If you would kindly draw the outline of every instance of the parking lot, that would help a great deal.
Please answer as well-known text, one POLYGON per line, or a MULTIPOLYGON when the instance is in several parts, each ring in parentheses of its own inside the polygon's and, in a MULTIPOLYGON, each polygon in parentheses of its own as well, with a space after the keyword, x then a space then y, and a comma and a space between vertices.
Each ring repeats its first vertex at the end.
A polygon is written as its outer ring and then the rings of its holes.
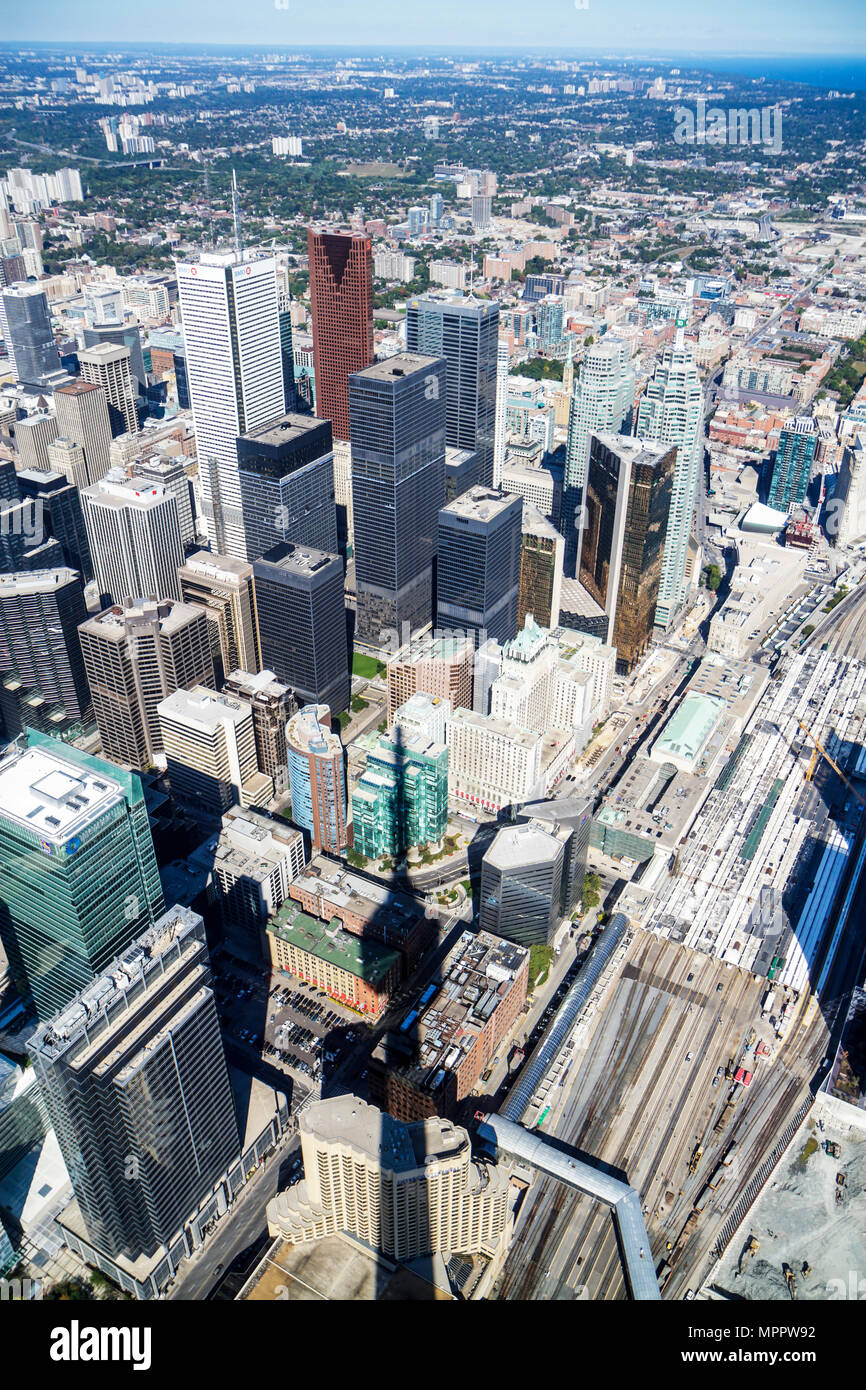
POLYGON ((264 1056, 284 1065, 314 1081, 321 1081, 323 1066, 337 1066, 342 1058, 359 1040, 361 1029, 352 1027, 347 1014, 339 1012, 325 993, 299 981, 273 984, 269 996, 269 1010, 263 1045, 264 1056), (339 1037, 334 1037, 336 1029, 341 1031, 339 1037), (325 1047, 330 1034, 331 1042, 325 1047))
POLYGON ((362 1038, 365 1029, 357 1016, 341 1008, 323 992, 306 983, 271 971, 265 966, 258 968, 226 955, 214 958, 214 986, 224 1033, 244 1052, 261 1059, 305 1084, 308 1089, 321 1081, 323 1071, 331 1073, 362 1038))

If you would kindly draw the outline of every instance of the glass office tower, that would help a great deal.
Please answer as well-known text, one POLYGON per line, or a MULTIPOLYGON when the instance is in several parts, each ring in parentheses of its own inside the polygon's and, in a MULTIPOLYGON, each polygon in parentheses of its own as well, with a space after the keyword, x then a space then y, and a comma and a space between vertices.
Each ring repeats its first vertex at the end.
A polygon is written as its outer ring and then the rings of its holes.
POLYGON ((377 648, 385 644, 393 632, 402 642, 433 621, 433 566, 437 542, 438 514, 445 501, 445 361, 408 352, 379 362, 349 377, 355 563, 357 591, 356 639, 377 648))
POLYGON ((31 729, 26 750, 14 750, 0 761, 0 863, 3 887, 0 896, 0 938, 21 991, 32 998, 41 1020, 62 1008, 163 911, 163 898, 142 787, 138 776, 31 729))

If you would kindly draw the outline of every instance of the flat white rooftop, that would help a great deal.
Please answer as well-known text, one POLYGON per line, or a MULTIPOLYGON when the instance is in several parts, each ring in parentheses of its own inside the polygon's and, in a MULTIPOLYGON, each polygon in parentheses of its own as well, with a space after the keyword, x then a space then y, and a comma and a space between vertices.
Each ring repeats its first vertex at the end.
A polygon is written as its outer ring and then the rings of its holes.
POLYGON ((70 762, 43 748, 32 747, 0 763, 0 818, 30 828, 52 843, 58 843, 78 834, 124 795, 121 785, 113 779, 70 762))

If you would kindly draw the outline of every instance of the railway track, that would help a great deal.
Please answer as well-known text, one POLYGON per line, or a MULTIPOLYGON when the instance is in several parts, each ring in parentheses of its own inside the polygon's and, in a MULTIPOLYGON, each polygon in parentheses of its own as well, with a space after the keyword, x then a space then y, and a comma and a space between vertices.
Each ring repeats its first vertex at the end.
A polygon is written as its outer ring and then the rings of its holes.
MULTIPOLYGON (((666 1257, 667 1241, 675 1242, 708 1179, 733 1141, 739 1145, 738 1171, 729 1173, 684 1247, 666 1287, 665 1297, 675 1297, 700 1282, 720 1233, 741 1210, 745 1211, 774 1166, 780 1134, 787 1134, 809 1095, 805 1075, 822 1054, 821 1017, 805 1020, 783 1061, 781 1048, 770 1068, 763 1064, 755 1092, 743 1093, 730 1126, 718 1137, 712 1131, 731 1088, 710 1086, 717 1065, 737 1054, 756 1018, 761 983, 743 971, 725 972, 725 992, 708 1018, 707 1003, 715 997, 721 963, 638 932, 614 989, 619 991, 574 1062, 575 1084, 554 1129, 558 1138, 624 1172, 643 1195, 653 1256, 658 1266, 666 1257), (671 1056, 681 1056, 690 1047, 698 1059, 684 1075, 681 1092, 664 1082, 671 1056), (688 1155, 699 1140, 706 1148, 700 1171, 687 1175, 688 1155), (692 988, 689 972, 704 984, 692 988)), ((607 1210, 578 1195, 560 1191, 546 1178, 529 1192, 515 1243, 496 1295, 511 1299, 590 1297, 616 1300, 627 1296, 615 1233, 607 1210)))

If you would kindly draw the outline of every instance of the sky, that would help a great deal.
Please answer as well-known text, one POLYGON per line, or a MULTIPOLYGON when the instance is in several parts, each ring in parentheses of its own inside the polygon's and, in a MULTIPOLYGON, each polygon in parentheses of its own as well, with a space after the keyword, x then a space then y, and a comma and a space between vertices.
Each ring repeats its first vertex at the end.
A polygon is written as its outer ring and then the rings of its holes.
POLYGON ((693 53, 838 54, 866 56, 866 5, 863 0, 697 0, 148 0, 142 4, 104 0, 33 0, 19 5, 3 0, 4 16, 0 35, 6 44, 26 40, 253 44, 438 45, 455 49, 500 46, 538 46, 568 49, 592 48, 624 53, 693 53))

